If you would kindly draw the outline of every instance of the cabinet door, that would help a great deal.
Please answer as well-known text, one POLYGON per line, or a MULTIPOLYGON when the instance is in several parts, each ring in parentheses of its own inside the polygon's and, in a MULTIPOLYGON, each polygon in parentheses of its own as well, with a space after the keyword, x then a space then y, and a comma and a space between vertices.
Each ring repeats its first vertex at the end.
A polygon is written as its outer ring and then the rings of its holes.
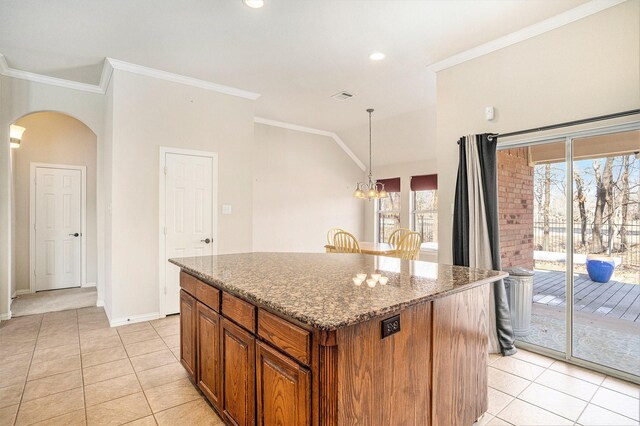
POLYGON ((221 336, 223 371, 223 417, 228 424, 246 426, 255 424, 255 339, 251 334, 222 317, 222 331, 221 336))
POLYGON ((196 375, 196 344, 197 340, 196 331, 196 300, 190 295, 183 290, 180 291, 180 318, 181 328, 180 339, 181 343, 180 352, 181 363, 194 381, 197 380, 196 375))
POLYGON ((256 367, 258 424, 268 426, 272 425, 285 426, 298 426, 309 425, 311 420, 310 402, 311 384, 309 371, 287 357, 263 343, 258 342, 256 352, 256 367))
POLYGON ((221 383, 222 375, 220 359, 220 317, 216 312, 199 302, 197 302, 197 333, 198 337, 197 368, 198 386, 211 403, 219 410, 221 410, 221 398, 220 398, 222 387, 221 383))

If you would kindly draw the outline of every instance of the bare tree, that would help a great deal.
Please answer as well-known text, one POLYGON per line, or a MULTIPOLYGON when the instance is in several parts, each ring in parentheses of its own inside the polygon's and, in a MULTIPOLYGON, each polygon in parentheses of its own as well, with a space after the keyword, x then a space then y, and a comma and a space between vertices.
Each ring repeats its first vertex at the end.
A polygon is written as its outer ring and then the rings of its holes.
POLYGON ((550 230, 549 225, 549 215, 550 199, 551 177, 551 164, 545 164, 544 192, 543 213, 543 250, 546 251, 548 250, 549 240, 549 234, 550 230))
POLYGON ((621 181, 622 186, 621 190, 622 194, 621 198, 621 225, 619 233, 620 237, 620 251, 624 253, 627 249, 627 228, 626 226, 627 222, 629 199, 629 182, 630 156, 625 155, 623 158, 621 181))
POLYGON ((609 212, 608 219, 610 220, 613 214, 613 199, 612 195, 613 181, 612 169, 613 165, 613 157, 607 157, 605 161, 604 172, 600 174, 600 163, 597 159, 593 163, 593 167, 596 184, 596 203, 592 228, 592 252, 599 253, 605 250, 602 237, 602 228, 604 217, 605 207, 609 205, 609 212))
POLYGON ((578 171, 574 171, 574 178, 576 185, 576 199, 578 206, 580 216, 581 230, 581 244, 583 247, 586 246, 586 234, 587 224, 586 201, 586 196, 584 190, 584 183, 581 175, 578 171))

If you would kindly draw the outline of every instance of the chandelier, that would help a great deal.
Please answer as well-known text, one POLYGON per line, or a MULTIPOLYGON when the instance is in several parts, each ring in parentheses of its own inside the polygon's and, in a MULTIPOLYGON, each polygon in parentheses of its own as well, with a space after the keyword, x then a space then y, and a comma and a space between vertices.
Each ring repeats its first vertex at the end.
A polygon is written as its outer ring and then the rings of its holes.
POLYGON ((384 184, 378 182, 372 177, 371 156, 372 158, 371 127, 372 113, 375 109, 367 109, 369 116, 369 167, 368 182, 357 182, 356 189, 353 194, 355 198, 368 200, 384 198, 388 196, 388 194, 384 188, 384 184))

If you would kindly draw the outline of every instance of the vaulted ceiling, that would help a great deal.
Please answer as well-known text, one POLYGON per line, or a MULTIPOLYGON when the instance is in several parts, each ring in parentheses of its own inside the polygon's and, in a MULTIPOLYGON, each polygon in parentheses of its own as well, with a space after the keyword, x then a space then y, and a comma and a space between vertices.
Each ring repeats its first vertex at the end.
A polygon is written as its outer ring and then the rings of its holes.
POLYGON ((435 104, 435 75, 426 69, 428 65, 548 18, 582 4, 586 0, 430 0, 266 0, 262 9, 250 9, 239 0, 48 0, 0 1, 0 53, 4 54, 11 68, 90 83, 98 83, 104 58, 108 57, 260 93, 256 106, 256 116, 337 132, 366 124, 366 107, 375 107, 377 120, 431 107, 435 104), (351 92, 356 96, 348 101, 336 101, 329 96, 343 90, 351 92), (386 53, 385 60, 371 61, 368 56, 375 51, 386 53))

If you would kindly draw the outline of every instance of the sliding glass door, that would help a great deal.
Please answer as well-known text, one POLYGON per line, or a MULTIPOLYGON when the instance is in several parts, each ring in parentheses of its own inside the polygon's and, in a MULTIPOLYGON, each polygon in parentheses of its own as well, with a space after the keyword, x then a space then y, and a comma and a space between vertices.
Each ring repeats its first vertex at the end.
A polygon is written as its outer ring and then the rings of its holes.
POLYGON ((640 379, 640 271, 640 122, 607 128, 517 142, 500 142, 498 156, 500 233, 503 268, 522 268, 532 272, 519 277, 517 272, 507 281, 517 344, 626 378, 640 379), (531 284, 531 292, 521 290, 531 284))
POLYGON ((513 278, 508 280, 514 327, 518 340, 566 354, 567 331, 566 320, 566 302, 567 264, 565 260, 567 209, 564 183, 566 179, 565 140, 561 140, 542 145, 524 146, 498 151, 500 236, 503 268, 516 272, 513 268, 523 268, 533 273, 532 278, 524 279, 513 278), (519 291, 515 286, 533 285, 532 293, 519 291), (518 301, 516 297, 525 295, 532 300, 518 301))
POLYGON ((640 376, 640 156, 640 130, 636 130, 572 139, 573 197, 573 318, 572 355, 576 358, 640 376))

